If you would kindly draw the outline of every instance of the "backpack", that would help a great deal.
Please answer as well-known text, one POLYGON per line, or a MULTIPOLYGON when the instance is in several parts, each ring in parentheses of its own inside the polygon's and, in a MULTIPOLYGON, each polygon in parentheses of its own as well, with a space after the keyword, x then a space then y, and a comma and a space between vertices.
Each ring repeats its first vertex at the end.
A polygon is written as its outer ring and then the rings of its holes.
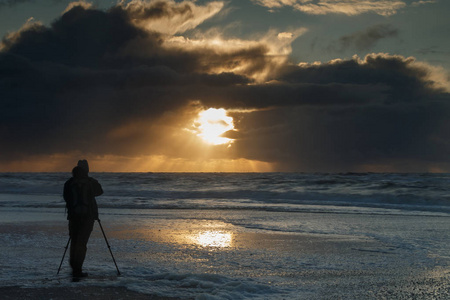
POLYGON ((66 205, 68 212, 69 217, 84 218, 88 217, 91 213, 92 201, 93 194, 91 185, 88 179, 79 179, 73 180, 69 186, 69 195, 66 205))

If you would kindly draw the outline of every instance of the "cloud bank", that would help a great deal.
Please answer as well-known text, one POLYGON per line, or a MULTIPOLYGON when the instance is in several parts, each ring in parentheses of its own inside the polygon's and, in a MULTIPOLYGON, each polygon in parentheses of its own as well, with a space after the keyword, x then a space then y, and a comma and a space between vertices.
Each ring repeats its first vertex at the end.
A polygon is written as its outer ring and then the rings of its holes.
POLYGON ((20 31, 3 38, 0 54, 0 140, 1 148, 0 165, 6 170, 34 157, 50 159, 85 156, 117 162, 116 171, 129 170, 130 160, 141 157, 159 157, 191 163, 202 158, 245 163, 255 161, 265 163, 266 170, 327 172, 334 171, 409 171, 450 170, 450 102, 448 77, 442 70, 406 57, 386 54, 370 54, 363 58, 339 59, 324 63, 294 64, 289 61, 290 43, 305 32, 303 28, 290 32, 270 32, 258 40, 227 39, 223 37, 197 34, 195 38, 182 34, 211 18, 221 10, 224 3, 214 2, 201 6, 193 2, 155 1, 148 2, 130 1, 103 11, 82 5, 74 5, 48 27, 38 23, 27 24, 20 31), (236 130, 225 135, 236 140, 231 147, 204 145, 185 129, 196 119, 201 110, 209 107, 226 108, 233 117, 236 130))
POLYGON ((399 9, 406 7, 406 3, 404 1, 384 0, 308 0, 252 0, 258 4, 272 9, 280 8, 284 6, 290 6, 299 11, 309 14, 315 15, 338 14, 342 14, 352 16, 367 13, 373 13, 385 16, 389 16, 397 13, 399 9))

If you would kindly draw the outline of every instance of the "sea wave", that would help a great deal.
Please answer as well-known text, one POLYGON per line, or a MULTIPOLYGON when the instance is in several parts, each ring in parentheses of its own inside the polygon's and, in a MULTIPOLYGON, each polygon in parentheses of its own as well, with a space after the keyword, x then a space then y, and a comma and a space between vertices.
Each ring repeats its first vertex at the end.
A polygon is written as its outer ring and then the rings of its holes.
MULTIPOLYGON (((241 209, 291 211, 304 210, 306 206, 368 207, 394 209, 450 212, 450 189, 448 185, 450 174, 392 174, 358 173, 315 174, 299 173, 92 173, 91 176, 99 180, 105 192, 98 200, 100 206, 109 208, 146 209, 241 209)), ((62 188, 66 180, 71 176, 67 173, 0 173, 0 207, 34 207, 38 206, 49 207, 64 207, 62 196, 62 188)))

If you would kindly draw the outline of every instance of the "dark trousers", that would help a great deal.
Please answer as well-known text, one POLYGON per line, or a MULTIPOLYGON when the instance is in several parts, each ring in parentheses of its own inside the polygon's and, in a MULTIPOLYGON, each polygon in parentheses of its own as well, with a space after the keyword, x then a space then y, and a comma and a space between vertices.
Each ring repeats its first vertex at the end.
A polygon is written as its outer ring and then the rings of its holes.
POLYGON ((87 248, 87 244, 91 233, 93 229, 94 220, 69 220, 69 234, 71 238, 70 253, 70 264, 72 268, 73 274, 78 274, 82 272, 82 267, 86 254, 87 248))

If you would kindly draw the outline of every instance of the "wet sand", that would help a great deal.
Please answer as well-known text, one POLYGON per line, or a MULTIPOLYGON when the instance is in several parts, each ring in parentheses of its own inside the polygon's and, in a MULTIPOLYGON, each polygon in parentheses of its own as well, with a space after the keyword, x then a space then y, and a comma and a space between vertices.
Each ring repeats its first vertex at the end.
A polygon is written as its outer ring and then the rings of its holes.
POLYGON ((10 287, 0 287, 0 291, 1 299, 6 300, 15 300, 20 299, 29 300, 46 300, 50 299, 57 300, 73 300, 86 299, 107 300, 116 299, 114 300, 124 299, 145 300, 143 299, 162 300, 176 300, 180 298, 163 297, 159 296, 144 294, 131 291, 123 287, 97 287, 93 286, 67 287, 57 287, 35 288, 23 288, 15 286, 10 287))
MULTIPOLYGON (((27 222, 0 222, 0 263, 3 273, 0 277, 0 291, 1 299, 151 299, 192 299, 195 289, 199 288, 201 293, 214 291, 207 284, 213 285, 216 273, 228 279, 222 287, 231 286, 241 279, 256 280, 269 288, 259 299, 450 299, 450 270, 448 266, 448 253, 443 246, 436 250, 416 237, 426 224, 430 224, 427 235, 440 229, 439 239, 429 240, 438 244, 446 244, 448 239, 442 238, 449 221, 445 218, 384 216, 354 217, 354 223, 362 217, 361 224, 369 222, 392 224, 384 234, 398 231, 398 226, 404 226, 412 236, 408 243, 400 243, 393 239, 382 240, 363 235, 352 235, 291 233, 243 229, 211 218, 204 212, 200 212, 205 219, 195 221, 181 218, 170 220, 141 219, 113 216, 104 218, 103 223, 123 276, 115 277, 115 270, 99 228, 95 228, 88 246, 87 272, 95 274, 79 284, 70 282, 70 269, 66 262, 59 276, 55 276, 67 238, 67 222, 31 220, 27 222), (173 289, 177 289, 179 298, 171 298, 173 289), (7 272, 15 273, 16 278, 8 278, 7 272), (179 292, 184 290, 191 293, 184 297, 179 292), (157 295, 152 288, 162 292, 157 295), (39 267, 32 265, 37 260, 39 267)), ((306 221, 307 214, 298 214, 306 221)), ((345 215, 346 224, 352 224, 345 215)), ((322 216, 317 213, 314 218, 322 216)))

